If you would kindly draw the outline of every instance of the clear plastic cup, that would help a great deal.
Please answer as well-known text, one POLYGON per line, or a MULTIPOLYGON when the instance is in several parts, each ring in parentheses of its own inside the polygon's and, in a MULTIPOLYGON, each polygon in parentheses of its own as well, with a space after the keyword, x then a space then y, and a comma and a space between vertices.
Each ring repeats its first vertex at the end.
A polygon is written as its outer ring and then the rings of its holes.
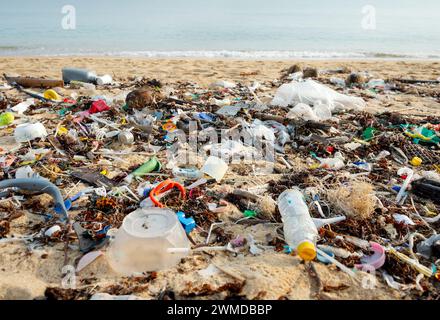
POLYGON ((139 209, 131 213, 125 217, 121 227, 117 232, 115 238, 110 245, 107 255, 110 266, 119 273, 127 276, 140 274, 144 272, 164 270, 172 267, 178 264, 180 260, 188 254, 190 247, 190 243, 183 228, 178 220, 177 216, 171 209, 149 208, 147 209, 139 209), (178 253, 170 252, 170 248, 186 248, 189 250, 178 253))

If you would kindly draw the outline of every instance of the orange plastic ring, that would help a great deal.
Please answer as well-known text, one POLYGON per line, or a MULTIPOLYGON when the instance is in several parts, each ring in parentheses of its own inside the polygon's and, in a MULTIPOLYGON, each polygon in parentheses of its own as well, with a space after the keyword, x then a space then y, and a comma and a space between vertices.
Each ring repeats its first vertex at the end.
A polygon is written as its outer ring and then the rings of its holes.
POLYGON ((154 188, 151 191, 149 196, 155 206, 162 208, 165 206, 155 198, 157 196, 175 187, 180 190, 181 195, 184 200, 186 197, 186 192, 184 187, 180 184, 169 179, 166 180, 162 182, 154 188))

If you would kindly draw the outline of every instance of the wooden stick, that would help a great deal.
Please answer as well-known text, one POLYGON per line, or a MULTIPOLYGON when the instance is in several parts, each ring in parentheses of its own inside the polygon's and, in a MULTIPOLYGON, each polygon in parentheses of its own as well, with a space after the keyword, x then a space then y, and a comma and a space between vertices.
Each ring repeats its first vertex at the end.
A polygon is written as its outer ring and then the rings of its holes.
POLYGON ((400 83, 415 84, 419 83, 424 84, 439 84, 440 82, 440 81, 436 80, 424 80, 406 79, 392 79, 395 81, 402 82, 400 83))
POLYGON ((28 88, 47 88, 60 87, 64 87, 64 83, 63 80, 44 79, 40 78, 22 77, 11 77, 4 75, 4 76, 8 83, 16 83, 23 87, 28 88))

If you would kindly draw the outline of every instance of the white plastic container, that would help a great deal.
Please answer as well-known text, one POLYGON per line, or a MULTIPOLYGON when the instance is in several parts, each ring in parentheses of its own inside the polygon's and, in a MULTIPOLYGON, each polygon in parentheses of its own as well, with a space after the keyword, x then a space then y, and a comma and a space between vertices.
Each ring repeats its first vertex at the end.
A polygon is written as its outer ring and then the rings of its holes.
POLYGON ((110 84, 114 81, 113 80, 111 76, 107 74, 107 75, 100 76, 96 77, 96 84, 99 85, 103 85, 110 84))
POLYGON ((147 209, 139 209, 131 213, 125 217, 123 222, 108 250, 107 256, 110 266, 119 273, 127 276, 134 275, 138 275, 144 272, 164 270, 175 266, 187 253, 183 252, 179 254, 169 252, 169 248, 187 248, 189 253, 190 244, 185 232, 173 210, 156 208, 149 208, 147 209))
POLYGON ((298 252, 298 255, 303 259, 307 261, 313 260, 316 255, 316 241, 318 236, 318 232, 314 222, 309 213, 308 207, 304 200, 303 195, 297 187, 289 190, 285 190, 278 198, 278 206, 283 222, 283 227, 285 240, 290 247, 298 252))
POLYGON ((316 114, 310 106, 306 104, 303 103, 299 103, 293 107, 287 114, 286 116, 288 119, 292 119, 296 118, 305 120, 306 121, 319 121, 319 120, 316 114))
POLYGON ((331 109, 328 105, 318 102, 314 104, 314 106, 313 110, 319 120, 319 121, 323 121, 330 120, 332 117, 331 109))

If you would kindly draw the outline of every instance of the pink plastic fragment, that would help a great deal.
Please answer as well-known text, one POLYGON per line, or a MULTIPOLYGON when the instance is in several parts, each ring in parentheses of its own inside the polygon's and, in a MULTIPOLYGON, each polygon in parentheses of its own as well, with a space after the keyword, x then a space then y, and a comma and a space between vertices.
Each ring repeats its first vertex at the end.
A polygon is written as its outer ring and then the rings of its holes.
POLYGON ((370 242, 370 250, 374 252, 374 254, 370 256, 368 256, 361 258, 361 260, 362 264, 355 265, 356 268, 360 270, 367 270, 367 271, 373 267, 375 268, 373 269, 378 269, 384 265, 386 256, 385 253, 385 249, 379 244, 375 242, 370 242))
POLYGON ((244 246, 246 240, 245 239, 245 238, 239 235, 234 239, 233 239, 230 241, 231 245, 235 248, 244 246))

